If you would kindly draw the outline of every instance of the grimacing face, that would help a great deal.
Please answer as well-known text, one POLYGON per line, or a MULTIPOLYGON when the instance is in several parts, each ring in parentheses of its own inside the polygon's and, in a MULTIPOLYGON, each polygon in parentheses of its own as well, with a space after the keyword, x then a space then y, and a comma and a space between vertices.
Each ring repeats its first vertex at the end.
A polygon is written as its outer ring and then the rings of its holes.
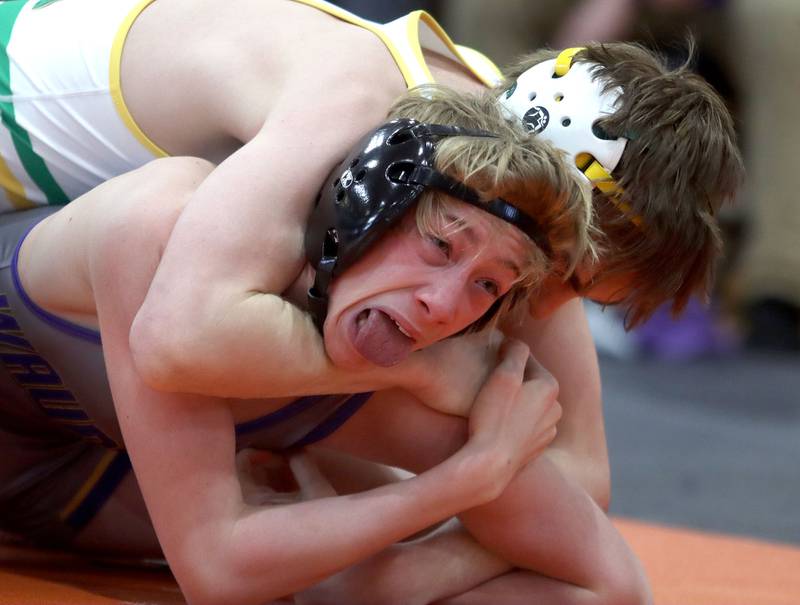
POLYGON ((460 201, 447 203, 447 220, 455 229, 443 228, 444 236, 421 234, 416 225, 414 210, 407 212, 401 222, 331 284, 329 308, 323 331, 326 350, 334 364, 353 369, 374 365, 390 366, 400 362, 413 352, 459 332, 483 316, 495 301, 511 289, 517 279, 533 244, 520 230, 483 211, 460 201))

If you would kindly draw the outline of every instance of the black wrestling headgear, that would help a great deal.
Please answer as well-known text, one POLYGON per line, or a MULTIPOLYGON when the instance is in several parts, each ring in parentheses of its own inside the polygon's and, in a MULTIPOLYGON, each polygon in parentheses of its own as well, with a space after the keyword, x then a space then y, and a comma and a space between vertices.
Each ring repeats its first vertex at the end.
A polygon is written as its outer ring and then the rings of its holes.
POLYGON ((307 257, 316 270, 315 282, 308 294, 309 308, 320 330, 327 314, 328 288, 331 280, 355 262, 372 244, 392 227, 415 202, 427 187, 432 187, 446 194, 476 206, 518 227, 548 254, 549 246, 533 219, 511 204, 499 198, 483 202, 476 190, 434 169, 434 154, 437 141, 443 137, 460 136, 496 137, 490 132, 457 127, 422 123, 412 119, 397 119, 380 126, 357 143, 348 157, 334 169, 322 188, 307 227, 305 245, 307 257))

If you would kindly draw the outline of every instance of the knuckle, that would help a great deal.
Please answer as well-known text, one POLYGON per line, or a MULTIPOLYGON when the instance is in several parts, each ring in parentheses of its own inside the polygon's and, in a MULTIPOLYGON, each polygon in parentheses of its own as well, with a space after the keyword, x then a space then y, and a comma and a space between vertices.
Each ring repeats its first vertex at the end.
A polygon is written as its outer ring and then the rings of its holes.
POLYGON ((543 405, 551 407, 555 404, 559 393, 559 386, 557 382, 553 380, 544 380, 536 379, 528 383, 531 393, 536 393, 536 397, 543 402, 543 405))
POLYGON ((509 357, 523 356, 524 354, 526 358, 529 354, 529 348, 527 344, 522 341, 515 338, 509 338, 505 341, 506 343, 506 347, 507 353, 509 357))
POLYGON ((519 349, 519 354, 524 356, 526 360, 531 357, 530 348, 528 344, 520 340, 517 340, 516 343, 519 349))
POLYGON ((515 388, 519 382, 515 373, 511 367, 500 366, 494 371, 492 378, 492 383, 496 388, 507 389, 511 390, 515 388))
POLYGON ((548 373, 547 377, 544 377, 542 382, 544 388, 547 395, 553 398, 557 398, 560 390, 560 386, 558 382, 552 375, 548 373))

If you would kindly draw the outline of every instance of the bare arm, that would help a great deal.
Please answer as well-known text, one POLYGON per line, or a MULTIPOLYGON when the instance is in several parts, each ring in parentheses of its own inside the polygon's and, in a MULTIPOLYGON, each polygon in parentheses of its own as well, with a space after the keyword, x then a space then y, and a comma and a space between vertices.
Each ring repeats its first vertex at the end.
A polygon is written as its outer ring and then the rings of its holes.
MULTIPOLYGON (((307 215, 321 177, 311 169, 333 153, 321 143, 308 149, 293 142, 282 148, 281 133, 273 134, 267 125, 255 139, 210 173, 187 198, 167 240, 160 234, 141 244, 159 258, 149 289, 131 328, 130 342, 137 370, 149 387, 168 392, 184 392, 227 397, 254 398, 364 391, 400 386, 419 394, 428 404, 443 410, 468 409, 495 360, 497 340, 481 334, 467 339, 470 345, 445 343, 441 349, 415 353, 397 366, 346 371, 332 364, 310 316, 282 295, 306 265, 304 238, 307 215), (463 374, 454 385, 441 380, 447 367, 459 367, 463 374)), ((132 200, 131 223, 159 222, 163 196, 151 185, 146 198, 132 200)), ((296 129, 288 139, 304 138, 296 129)), ((136 179, 153 179, 152 175, 142 174, 136 179)), ((305 134, 324 138, 324 132, 305 134)))
POLYGON ((322 344, 307 316, 279 296, 303 268, 303 228, 314 184, 322 181, 319 158, 316 171, 311 157, 308 178, 302 179, 290 136, 270 135, 271 129, 266 126, 262 133, 215 169, 192 195, 175 226, 145 300, 133 326, 130 339, 138 369, 150 383, 162 389, 246 397, 266 394, 268 384, 276 395, 282 394, 284 364, 309 372, 300 378, 315 384, 314 376, 325 376, 328 365, 322 344), (235 383, 227 379, 231 367, 240 367, 235 383), (288 173, 295 178, 281 178, 288 173))
MULTIPOLYGON (((297 605, 320 605, 334 603, 346 603, 350 605, 368 605, 376 603, 401 603, 405 605, 426 605, 443 598, 461 594, 512 569, 511 565, 479 544, 455 519, 430 534, 415 540, 395 544, 375 555, 329 578, 294 597, 297 605)), ((502 600, 494 599, 486 602, 501 604, 502 600)), ((519 594, 512 597, 518 600, 519 594)))
MULTIPOLYGON (((162 390, 240 397, 278 396, 338 392, 346 389, 365 390, 385 385, 366 372, 343 374, 330 365, 321 340, 309 316, 281 296, 305 266, 304 234, 307 218, 319 189, 331 169, 364 131, 381 120, 384 109, 369 106, 369 95, 352 94, 339 83, 321 104, 317 96, 294 89, 297 97, 274 107, 257 132, 235 132, 249 141, 214 170, 191 195, 172 232, 147 295, 132 327, 130 340, 138 370, 149 385, 162 390)), ((233 116, 230 120, 253 123, 254 116, 233 116)))
POLYGON ((535 418, 550 409, 549 403, 538 407, 511 396, 520 383, 528 348, 517 344, 494 374, 494 396, 515 405, 485 410, 483 425, 459 452, 418 477, 351 496, 338 496, 283 506, 253 507, 244 502, 235 467, 234 422, 224 399, 164 393, 149 389, 137 375, 128 346, 128 329, 148 280, 148 268, 140 263, 137 230, 121 230, 101 234, 90 264, 107 365, 118 417, 140 486, 168 561, 190 600, 197 603, 255 603, 296 591, 446 517, 496 497, 531 453, 528 449, 535 418), (114 287, 120 271, 126 273, 126 288, 114 287))
POLYGON ((610 475, 602 406, 601 382, 596 352, 581 300, 573 299, 562 306, 547 319, 538 321, 526 316, 522 323, 507 327, 504 331, 528 344, 534 357, 554 375, 560 386, 559 401, 563 409, 563 415, 558 427, 558 434, 548 450, 548 455, 565 476, 581 485, 603 510, 607 510, 610 498, 610 475))
MULTIPOLYGON (((460 517, 469 531, 481 545, 518 567, 533 571, 551 580, 536 582, 542 603, 594 603, 606 597, 611 602, 646 601, 647 590, 639 564, 605 514, 579 485, 565 476, 553 462, 550 449, 519 472, 501 497, 486 505, 462 513, 460 517), (554 601, 545 601, 544 594, 557 595, 554 601)), ((382 401, 382 395, 377 395, 353 418, 326 441, 326 445, 342 449, 356 455, 419 472, 446 456, 467 437, 467 423, 464 419, 439 413, 407 397, 394 394, 391 400, 382 401)), ((395 561, 394 553, 388 553, 388 561, 395 561)), ((416 569, 419 573, 426 574, 426 569, 416 569)))

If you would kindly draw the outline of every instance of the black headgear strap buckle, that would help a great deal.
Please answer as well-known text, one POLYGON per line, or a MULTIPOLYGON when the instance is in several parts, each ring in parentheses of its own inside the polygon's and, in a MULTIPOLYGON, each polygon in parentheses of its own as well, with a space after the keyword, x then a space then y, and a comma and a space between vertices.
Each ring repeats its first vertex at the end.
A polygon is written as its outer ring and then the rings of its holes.
POLYGON ((312 315, 316 326, 321 331, 327 313, 328 301, 328 290, 338 258, 339 239, 336 229, 328 229, 324 239, 322 256, 317 267, 313 285, 307 292, 308 310, 312 315))

